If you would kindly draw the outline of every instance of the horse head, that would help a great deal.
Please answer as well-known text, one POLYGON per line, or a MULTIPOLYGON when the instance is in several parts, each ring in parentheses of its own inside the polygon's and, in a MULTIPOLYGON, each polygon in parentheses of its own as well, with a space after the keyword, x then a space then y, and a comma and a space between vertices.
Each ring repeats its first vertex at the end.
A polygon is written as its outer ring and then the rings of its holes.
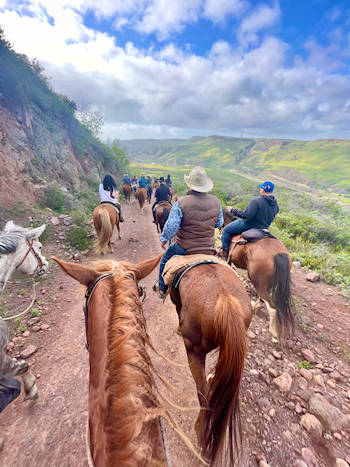
POLYGON ((45 258, 41 253, 42 245, 39 238, 47 226, 45 224, 36 228, 24 228, 13 223, 13 221, 9 221, 5 226, 4 230, 0 235, 0 262, 1 266, 0 281, 0 285, 3 284, 2 288, 4 288, 5 284, 15 269, 21 272, 29 275, 33 275, 37 272, 39 275, 44 273, 48 268, 48 263, 45 258))

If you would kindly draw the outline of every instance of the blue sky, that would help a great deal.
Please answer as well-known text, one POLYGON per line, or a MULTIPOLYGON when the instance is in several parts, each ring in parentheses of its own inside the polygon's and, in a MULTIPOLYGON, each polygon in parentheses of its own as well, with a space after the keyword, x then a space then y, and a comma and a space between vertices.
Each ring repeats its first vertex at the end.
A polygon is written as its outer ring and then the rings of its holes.
POLYGON ((308 139, 325 138, 350 138, 350 0, 344 0, 101 0, 25 0, 0 0, 0 24, 17 51, 38 59, 43 64, 55 90, 73 98, 81 109, 92 109, 101 113, 105 119, 104 137, 121 139, 146 137, 155 138, 218 134, 237 136, 308 139))

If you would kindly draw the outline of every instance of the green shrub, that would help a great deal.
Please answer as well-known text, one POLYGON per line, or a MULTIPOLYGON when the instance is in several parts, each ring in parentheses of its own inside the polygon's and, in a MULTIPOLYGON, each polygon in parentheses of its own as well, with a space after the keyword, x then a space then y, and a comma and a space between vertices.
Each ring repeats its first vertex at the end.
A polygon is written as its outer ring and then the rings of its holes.
POLYGON ((309 361, 305 360, 301 361, 300 360, 297 364, 297 366, 300 370, 301 368, 310 369, 311 367, 311 365, 309 361))
POLYGON ((85 213, 80 209, 76 209, 71 212, 71 215, 73 224, 82 228, 86 227, 87 223, 87 217, 85 213))
POLYGON ((50 185, 45 188, 44 195, 42 199, 42 204, 44 207, 48 207, 54 211, 60 213, 64 212, 66 207, 65 198, 61 190, 58 186, 54 185, 50 185))
POLYGON ((86 228, 81 227, 74 225, 73 225, 70 230, 66 233, 66 239, 69 245, 80 250, 85 250, 91 247, 92 246, 92 242, 91 241, 88 237, 88 233, 86 228))
POLYGON ((39 316, 43 313, 37 308, 32 308, 30 311, 30 312, 33 317, 39 316))

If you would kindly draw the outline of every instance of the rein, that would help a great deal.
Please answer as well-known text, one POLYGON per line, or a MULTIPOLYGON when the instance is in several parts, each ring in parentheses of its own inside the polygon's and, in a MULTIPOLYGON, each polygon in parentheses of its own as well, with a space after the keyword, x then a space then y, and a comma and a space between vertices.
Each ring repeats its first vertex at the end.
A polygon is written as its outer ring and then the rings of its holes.
MULTIPOLYGON (((90 300, 99 282, 115 274, 120 274, 116 272, 109 272, 111 273, 106 273, 97 278, 87 290, 85 294, 85 302, 83 308, 85 319, 85 331, 86 335, 85 346, 87 350, 89 350, 88 341, 88 308, 90 300)), ((139 297, 141 298, 142 303, 144 303, 146 299, 146 293, 144 288, 138 285, 134 276, 130 273, 126 273, 123 277, 129 278, 129 279, 133 280, 138 290, 139 297)))
POLYGON ((44 264, 40 256, 38 255, 33 246, 33 242, 35 241, 30 242, 27 238, 26 241, 29 247, 25 255, 21 261, 16 267, 16 271, 22 265, 29 254, 31 252, 32 252, 36 259, 38 263, 38 267, 43 268, 44 266, 44 264))

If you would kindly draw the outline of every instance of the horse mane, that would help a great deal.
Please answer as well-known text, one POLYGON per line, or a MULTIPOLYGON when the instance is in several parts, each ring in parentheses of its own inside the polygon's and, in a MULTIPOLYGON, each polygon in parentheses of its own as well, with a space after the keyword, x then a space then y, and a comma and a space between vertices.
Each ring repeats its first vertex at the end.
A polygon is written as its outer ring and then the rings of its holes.
MULTIPOLYGON (((110 464, 127 466, 144 465, 153 458, 147 437, 147 427, 146 422, 155 418, 160 414, 161 407, 155 395, 155 382, 153 374, 153 366, 146 348, 149 341, 142 309, 142 304, 139 298, 138 290, 131 278, 122 274, 116 274, 110 278, 113 284, 110 290, 111 310, 107 331, 108 353, 106 390, 108 394, 107 399, 107 411, 105 428, 107 439, 107 447, 110 464)), ((99 264, 98 269, 102 271, 112 270, 121 265, 112 261, 106 261, 99 264)))
POLYGON ((9 232, 0 233, 0 255, 7 255, 12 253, 15 252, 18 246, 20 241, 23 237, 24 229, 16 226, 16 230, 13 230, 9 232))

